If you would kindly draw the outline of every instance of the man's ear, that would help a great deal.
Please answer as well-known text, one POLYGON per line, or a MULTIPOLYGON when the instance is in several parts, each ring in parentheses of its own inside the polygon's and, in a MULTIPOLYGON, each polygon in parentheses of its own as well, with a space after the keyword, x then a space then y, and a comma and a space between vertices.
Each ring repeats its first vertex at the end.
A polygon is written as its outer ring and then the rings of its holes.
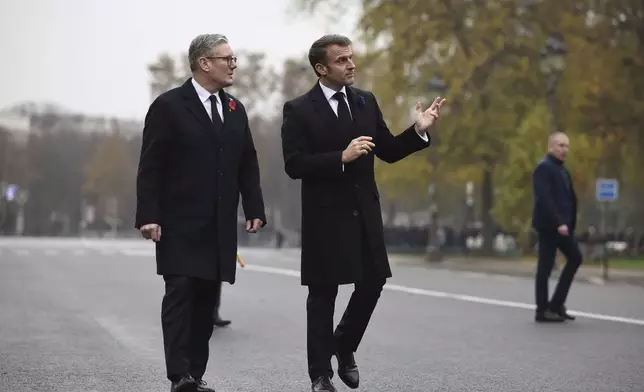
POLYGON ((204 72, 208 72, 210 69, 210 65, 206 58, 200 58, 198 63, 200 67, 204 72))
POLYGON ((315 69, 320 75, 325 76, 326 76, 328 72, 326 66, 323 65, 319 63, 318 62, 315 66, 315 69))

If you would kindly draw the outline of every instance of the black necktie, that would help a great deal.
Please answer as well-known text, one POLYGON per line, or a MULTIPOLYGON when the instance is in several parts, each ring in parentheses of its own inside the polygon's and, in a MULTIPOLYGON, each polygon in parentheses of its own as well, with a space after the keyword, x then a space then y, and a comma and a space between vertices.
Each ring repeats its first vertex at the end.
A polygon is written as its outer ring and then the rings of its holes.
POLYGON ((217 95, 212 94, 210 97, 211 105, 212 121, 214 126, 217 131, 220 131, 223 127, 223 123, 221 118, 219 115, 217 108, 217 95))
POLYGON ((348 106, 344 98, 344 92, 336 92, 332 97, 338 101, 338 120, 342 125, 350 127, 352 124, 352 122, 348 106))

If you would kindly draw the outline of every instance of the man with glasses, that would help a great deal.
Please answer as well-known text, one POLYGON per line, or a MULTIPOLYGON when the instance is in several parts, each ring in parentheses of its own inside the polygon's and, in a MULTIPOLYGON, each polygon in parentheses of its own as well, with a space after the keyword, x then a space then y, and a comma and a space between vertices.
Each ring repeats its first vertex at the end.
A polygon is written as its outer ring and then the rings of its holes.
POLYGON ((255 233, 266 224, 258 161, 244 106, 223 89, 232 85, 237 62, 226 37, 218 34, 198 35, 190 45, 188 54, 192 77, 181 86, 165 92, 155 99, 146 115, 137 180, 137 206, 135 227, 141 230, 143 238, 154 240, 156 249, 157 274, 164 276, 165 286, 161 315, 167 374, 173 392, 211 391, 203 380, 209 355, 209 342, 213 329, 213 314, 218 298, 221 282, 235 283, 237 240, 237 210, 240 194, 245 215, 247 232, 255 233))

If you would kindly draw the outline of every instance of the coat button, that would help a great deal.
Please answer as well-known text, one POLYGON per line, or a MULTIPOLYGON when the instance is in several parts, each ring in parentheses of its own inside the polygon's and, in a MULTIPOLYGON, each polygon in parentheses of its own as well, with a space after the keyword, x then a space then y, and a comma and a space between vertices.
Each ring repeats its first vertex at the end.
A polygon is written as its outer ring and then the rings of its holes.
POLYGON ((357 210, 354 210, 353 212, 353 216, 358 216, 359 214, 357 210))

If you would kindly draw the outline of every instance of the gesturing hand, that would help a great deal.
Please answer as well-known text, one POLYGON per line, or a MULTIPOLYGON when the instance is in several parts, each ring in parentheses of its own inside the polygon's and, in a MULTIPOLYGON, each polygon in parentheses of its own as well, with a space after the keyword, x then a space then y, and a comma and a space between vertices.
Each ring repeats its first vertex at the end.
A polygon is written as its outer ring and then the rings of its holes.
POLYGON ((352 140, 346 149, 342 152, 342 162, 345 163, 351 162, 361 156, 369 153, 375 146, 375 144, 371 142, 372 137, 366 136, 361 136, 357 138, 352 140))
POLYGON ((415 130, 420 133, 425 133, 429 127, 430 127, 435 123, 438 118, 440 114, 440 110, 442 106, 446 101, 446 100, 440 97, 437 97, 426 111, 422 111, 422 107, 421 103, 416 103, 416 111, 415 130))

